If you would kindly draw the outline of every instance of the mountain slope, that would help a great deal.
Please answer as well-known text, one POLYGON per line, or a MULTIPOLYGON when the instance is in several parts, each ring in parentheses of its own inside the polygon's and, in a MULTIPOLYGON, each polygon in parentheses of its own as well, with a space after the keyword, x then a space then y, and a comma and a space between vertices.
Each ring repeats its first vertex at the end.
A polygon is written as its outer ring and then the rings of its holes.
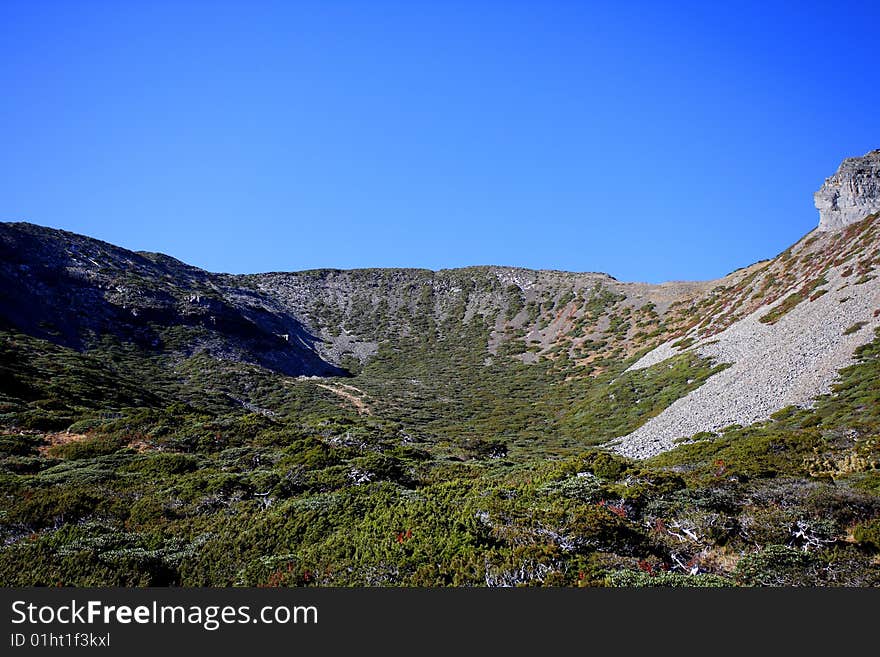
MULTIPOLYGON (((26 224, 0 224, 0 326, 110 363, 119 361, 120 382, 133 372, 150 385, 135 398, 215 406, 229 403, 274 414, 334 406, 345 412, 373 409, 384 417, 416 425, 437 439, 486 434, 505 437, 530 454, 535 440, 572 448, 615 439, 614 448, 629 456, 651 456, 694 434, 761 420, 787 405, 805 405, 828 390, 838 370, 851 363, 854 349, 870 340, 877 325, 880 221, 876 213, 856 222, 835 215, 776 258, 741 269, 717 281, 654 285, 620 282, 605 274, 480 267, 438 271, 397 269, 225 275, 205 272, 164 255, 132 252, 82 236, 26 224), (313 376, 354 376, 347 389, 301 378, 313 376), (649 366, 660 372, 675 355, 689 355, 673 367, 674 377, 638 374, 649 366)), ((835 187, 867 191, 868 198, 847 192, 847 213, 872 208, 875 167, 849 160, 822 188, 822 207, 835 214, 835 187)), ((12 384, 4 386, 9 406, 39 425, 41 410, 52 400, 16 397, 12 384)), ((45 418, 53 428, 79 413, 68 407, 45 418)), ((7 361, 16 361, 15 340, 6 340, 7 361)))
POLYGON ((341 374, 342 370, 322 360, 315 352, 314 339, 294 317, 279 310, 270 300, 254 295, 247 290, 227 285, 223 277, 210 274, 160 254, 135 253, 86 237, 23 223, 0 224, 0 324, 78 350, 88 350, 108 336, 153 352, 207 352, 216 356, 252 362, 286 373, 341 374))
MULTIPOLYGON (((130 252, 86 237, 26 224, 1 224, 0 229, 0 326, 5 327, 7 361, 25 361, 24 336, 72 349, 65 373, 81 367, 76 353, 90 354, 120 378, 141 379, 155 406, 179 401, 214 410, 229 403, 275 415, 337 407, 342 413, 371 407, 386 417, 414 424, 443 440, 462 435, 495 434, 519 441, 524 450, 533 439, 571 448, 594 441, 565 422, 565 407, 603 377, 613 376, 635 354, 659 343, 677 324, 666 325, 671 305, 698 296, 710 283, 635 284, 618 282, 607 275, 533 271, 495 266, 433 272, 424 270, 323 271, 235 276, 208 273, 162 255, 130 252), (320 384, 305 377, 356 375, 354 401, 348 389, 320 384)), ((120 409, 121 399, 96 391, 91 404, 51 391, 22 398, 6 385, 8 421, 54 429, 74 421, 89 408, 120 409)))
POLYGON ((839 370, 851 364, 856 348, 871 341, 880 325, 880 282, 875 273, 880 261, 880 215, 872 215, 837 232, 813 232, 783 254, 736 282, 713 291, 714 303, 705 312, 695 311, 694 325, 679 338, 667 341, 632 365, 630 371, 654 366, 679 353, 692 353, 730 366, 668 407, 665 411, 616 443, 616 450, 631 456, 646 457, 674 447, 675 440, 703 432, 713 432, 732 424, 748 425, 767 418, 784 407, 809 405, 817 396, 828 393, 839 370))
POLYGON ((337 270, 233 276, 204 272, 163 255, 134 253, 85 237, 25 224, 0 224, 0 585, 147 586, 312 585, 515 586, 880 586, 880 330, 877 326, 878 223, 874 209, 872 162, 850 161, 822 187, 823 225, 781 255, 708 283, 626 284, 605 275, 484 267, 450 270, 337 270))

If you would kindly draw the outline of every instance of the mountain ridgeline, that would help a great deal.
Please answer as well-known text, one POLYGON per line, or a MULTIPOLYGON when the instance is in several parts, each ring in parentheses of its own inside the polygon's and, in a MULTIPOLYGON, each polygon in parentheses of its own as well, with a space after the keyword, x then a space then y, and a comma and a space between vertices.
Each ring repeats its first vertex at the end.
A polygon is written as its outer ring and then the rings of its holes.
POLYGON ((815 196, 821 225, 778 256, 709 282, 625 283, 605 275, 489 266, 449 270, 371 269, 237 275, 209 273, 162 254, 132 252, 85 236, 24 223, 0 223, 0 478, 4 482, 0 524, 0 573, 5 584, 248 584, 589 585, 876 584, 880 501, 880 279, 880 151, 845 161, 815 196))
POLYGON ((630 355, 633 348, 650 343, 663 330, 661 318, 672 304, 693 297, 710 286, 704 282, 655 285, 621 283, 607 275, 525 270, 502 267, 479 267, 438 271, 405 269, 323 270, 238 276, 208 273, 160 254, 130 252, 86 237, 24 223, 0 224, 3 288, 0 315, 5 326, 81 351, 89 351, 108 336, 154 353, 205 354, 213 357, 252 363, 289 376, 344 376, 342 361, 366 363, 382 344, 392 344, 414 335, 450 336, 463 334, 474 322, 491 331, 486 356, 495 355, 499 346, 518 340, 522 362, 533 362, 546 355, 563 355, 582 363, 630 355))
MULTIPOLYGON (((90 238, 27 224, 2 224, 0 230, 2 292, 0 318, 7 330, 92 358, 108 368, 107 376, 136 373, 145 386, 139 398, 152 395, 196 405, 208 403, 260 408, 269 413, 285 412, 284 400, 265 400, 248 377, 272 378, 290 390, 289 398, 317 395, 330 404, 363 413, 375 406, 398 418, 429 417, 434 425, 450 418, 444 411, 424 407, 445 398, 465 422, 494 411, 478 399, 520 385, 523 406, 563 392, 575 399, 580 383, 618 371, 633 357, 686 327, 684 308, 712 286, 705 283, 636 284, 619 282, 604 274, 581 274, 496 267, 477 267, 455 270, 329 270, 237 276, 207 273, 163 255, 130 252, 90 238)), ((78 410, 59 398, 41 428, 60 428, 77 416, 78 410)), ((11 407, 20 410, 26 398, 9 395, 11 407)), ((564 412, 557 402, 541 425, 564 412)), ((39 413, 30 407, 31 424, 40 429, 39 413)), ((8 382, 28 379, 11 371, 8 382)), ((27 362, 10 351, 7 359, 27 362)), ((89 400, 100 408, 103 399, 89 400)))

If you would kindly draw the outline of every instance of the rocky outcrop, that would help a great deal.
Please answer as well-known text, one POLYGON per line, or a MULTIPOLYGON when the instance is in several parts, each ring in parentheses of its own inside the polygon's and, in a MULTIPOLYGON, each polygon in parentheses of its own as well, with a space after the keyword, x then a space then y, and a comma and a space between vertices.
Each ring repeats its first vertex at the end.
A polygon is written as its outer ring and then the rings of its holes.
POLYGON ((833 231, 862 220, 867 216, 880 211, 880 149, 869 152, 865 156, 845 159, 835 174, 828 178, 820 189, 814 194, 814 202, 820 213, 819 231, 833 231))

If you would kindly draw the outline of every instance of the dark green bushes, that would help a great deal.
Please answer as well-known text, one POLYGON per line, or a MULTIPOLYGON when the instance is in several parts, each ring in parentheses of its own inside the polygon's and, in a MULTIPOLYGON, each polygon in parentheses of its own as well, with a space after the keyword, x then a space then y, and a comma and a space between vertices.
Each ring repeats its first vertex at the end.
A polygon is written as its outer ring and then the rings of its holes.
MULTIPOLYGON (((623 363, 597 379, 582 380, 498 357, 492 362, 471 347, 488 336, 486 325, 476 321, 464 335, 415 339, 396 352, 386 345, 352 382, 368 396, 375 415, 358 417, 316 395, 309 381, 283 381, 241 371, 224 383, 209 372, 211 386, 249 386, 254 406, 288 409, 271 418, 243 407, 175 402, 142 407, 75 408, 78 435, 50 448, 45 433, 7 430, 0 438, 0 582, 6 585, 263 585, 268 586, 453 585, 676 586, 877 585, 878 519, 880 512, 877 435, 880 428, 880 341, 859 349, 859 363, 843 371, 833 394, 818 400, 812 409, 786 408, 764 423, 695 436, 696 440, 646 462, 634 462, 584 443, 627 431, 706 378, 714 367, 686 356, 646 371, 622 374, 623 363)), ((32 412, 57 412, 55 401, 17 400, 32 412)), ((182 367, 202 367, 197 359, 182 367)))
POLYGON ((90 436, 80 440, 57 444, 50 447, 48 451, 49 455, 58 458, 69 460, 89 459, 112 454, 127 446, 127 441, 122 437, 90 436))
POLYGON ((734 574, 737 581, 747 586, 797 586, 812 583, 815 570, 818 566, 817 559, 804 551, 783 545, 770 545, 759 551, 748 554, 739 561, 734 574))
POLYGON ((880 519, 874 519, 858 524, 853 531, 853 538, 860 545, 876 552, 880 552, 880 519))

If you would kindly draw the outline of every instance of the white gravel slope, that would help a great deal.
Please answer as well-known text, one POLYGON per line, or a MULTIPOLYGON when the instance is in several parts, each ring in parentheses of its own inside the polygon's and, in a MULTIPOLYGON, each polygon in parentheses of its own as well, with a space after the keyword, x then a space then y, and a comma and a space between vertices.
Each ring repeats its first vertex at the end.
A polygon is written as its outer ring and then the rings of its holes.
MULTIPOLYGON (((874 339, 874 329, 880 326, 880 317, 874 317, 874 311, 880 308, 880 278, 855 286, 850 284, 855 277, 841 278, 839 268, 833 268, 826 276, 830 283, 822 287, 830 291, 814 301, 803 301, 771 326, 758 320, 774 306, 764 306, 716 335, 687 349, 732 366, 706 380, 705 384, 677 401, 637 430, 608 444, 615 450, 630 457, 646 458, 673 448, 675 439, 736 424, 746 425, 768 418, 771 414, 788 405, 806 406, 819 394, 827 393, 839 370, 852 363, 854 349, 874 339), (858 322, 867 322, 864 327, 848 336, 843 333, 858 322)), ((638 369, 654 365, 680 352, 668 343, 657 347, 629 369, 638 369)))

